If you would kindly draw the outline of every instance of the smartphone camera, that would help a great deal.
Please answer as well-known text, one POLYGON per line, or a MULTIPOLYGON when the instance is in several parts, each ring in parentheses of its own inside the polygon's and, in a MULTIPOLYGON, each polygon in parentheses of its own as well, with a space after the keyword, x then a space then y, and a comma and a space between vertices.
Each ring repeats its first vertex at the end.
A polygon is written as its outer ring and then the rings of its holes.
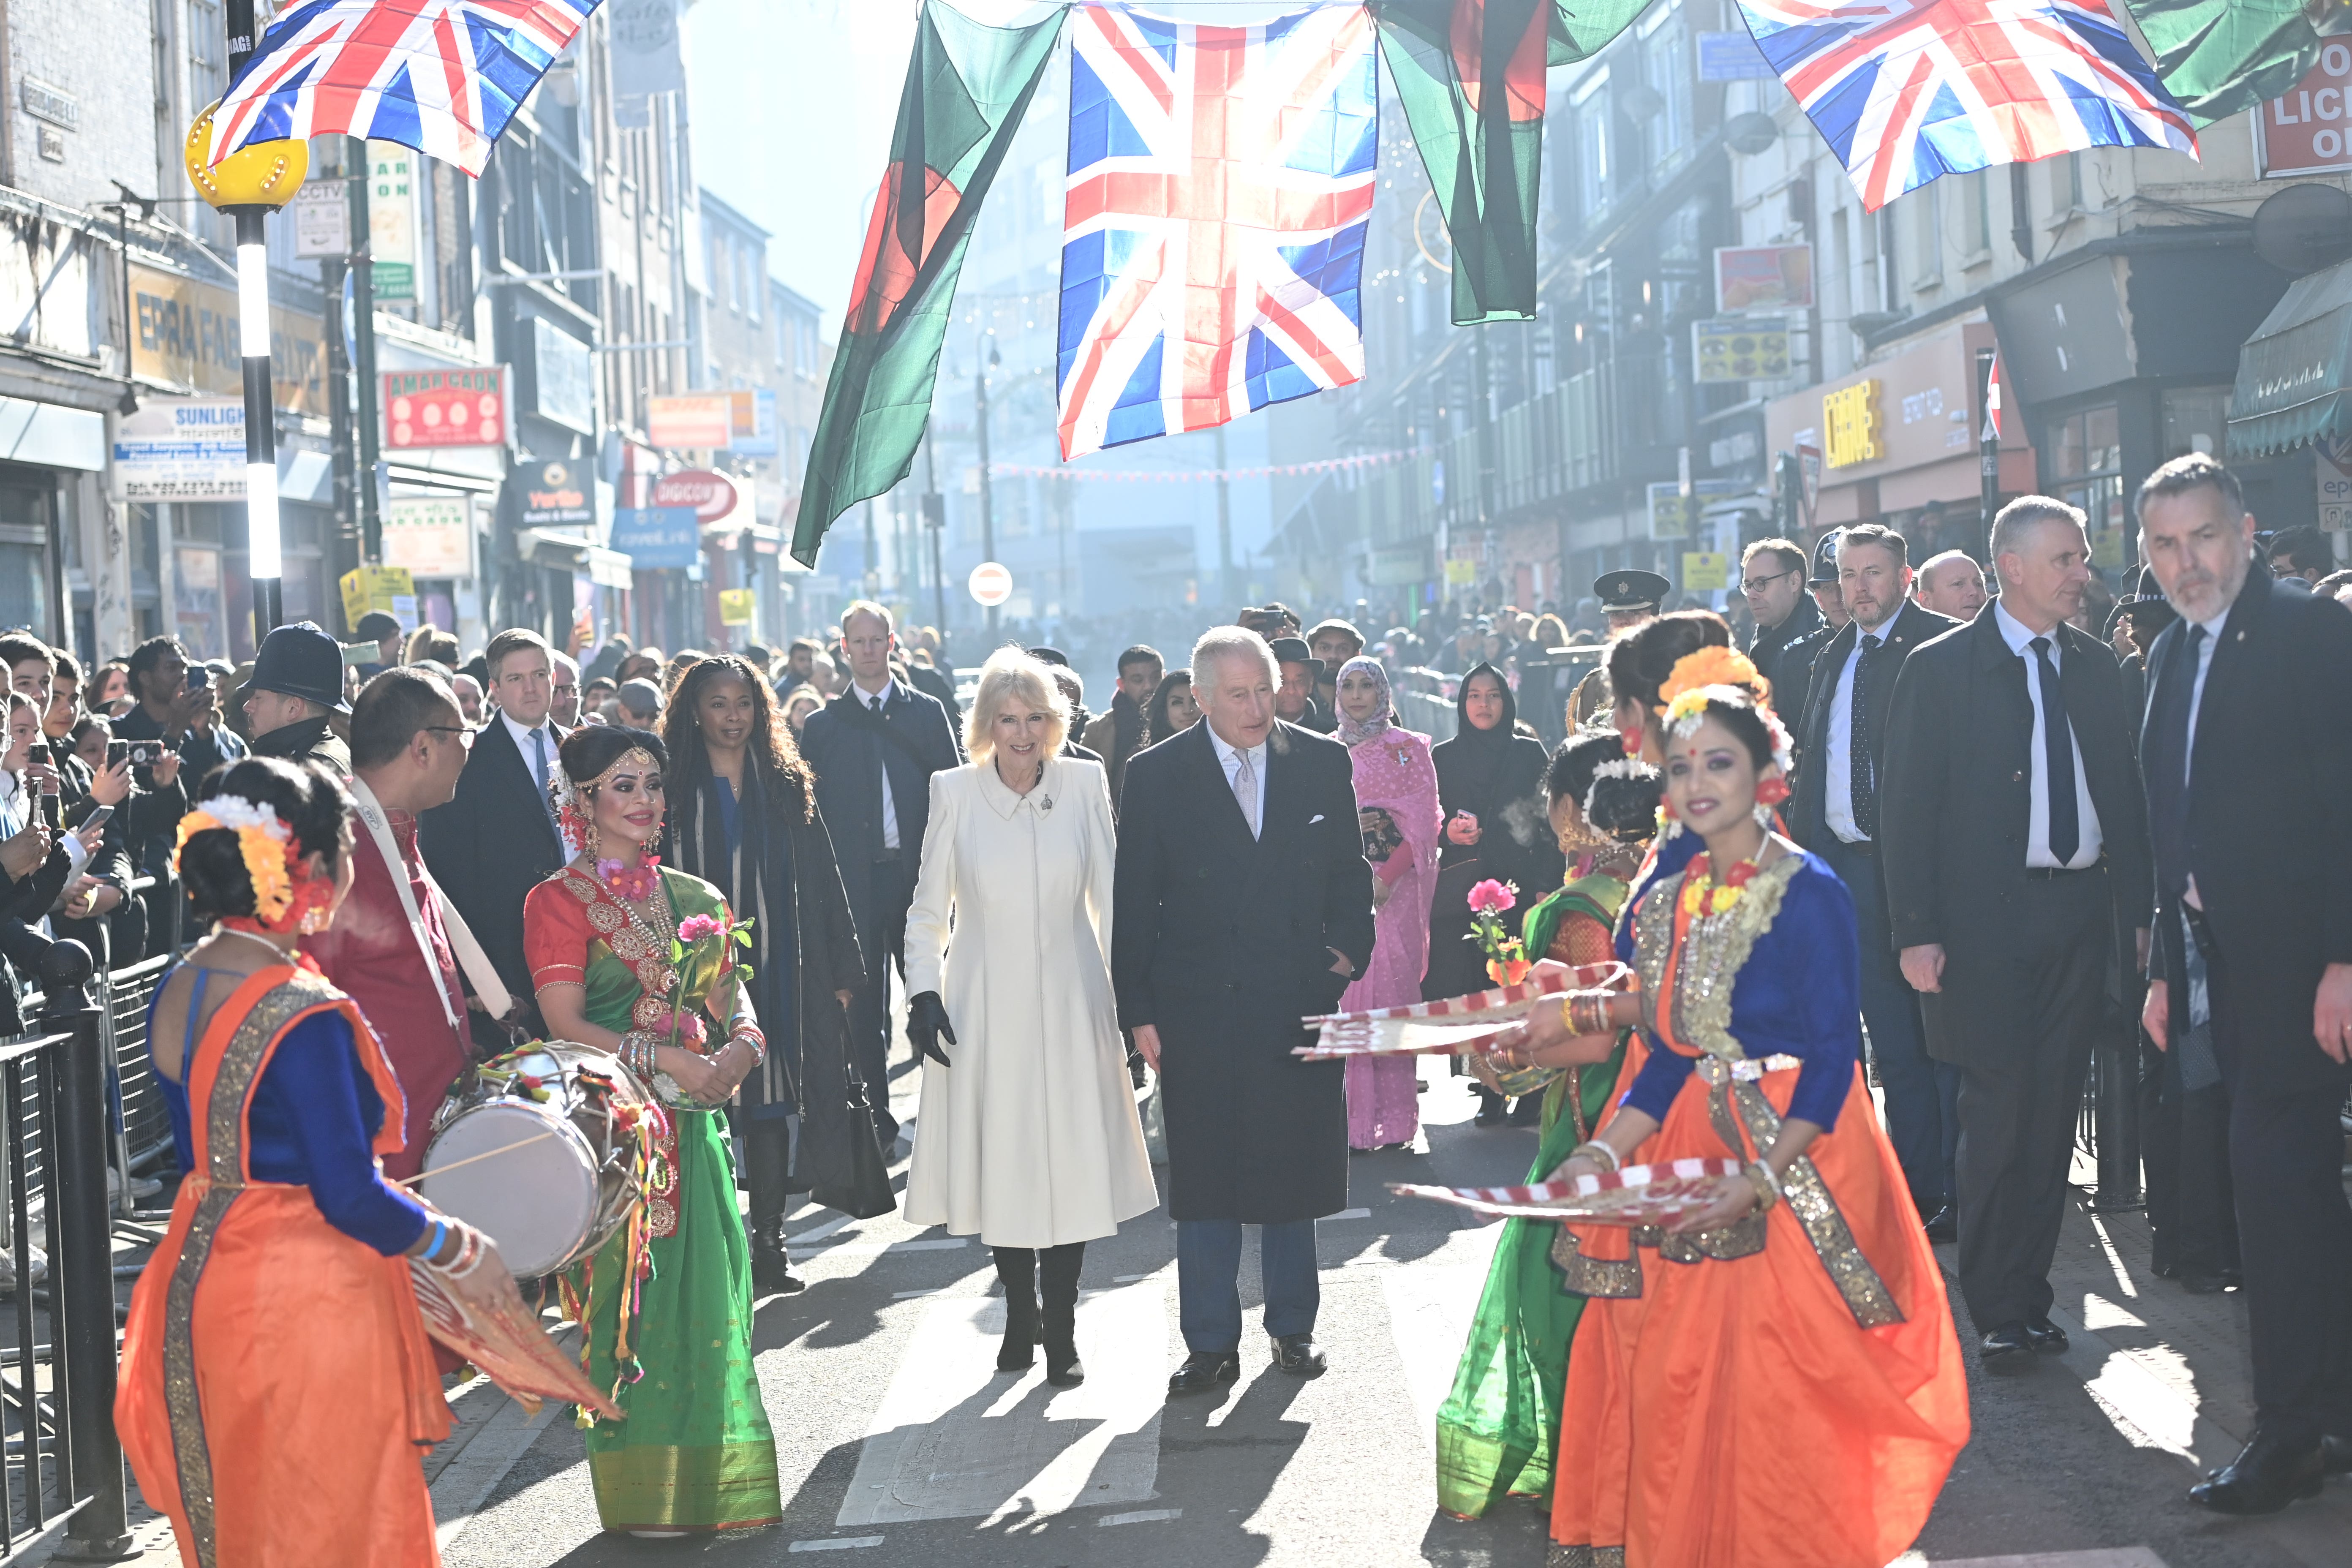
POLYGON ((110 769, 116 768, 131 759, 131 742, 125 740, 110 740, 106 746, 105 765, 110 769))

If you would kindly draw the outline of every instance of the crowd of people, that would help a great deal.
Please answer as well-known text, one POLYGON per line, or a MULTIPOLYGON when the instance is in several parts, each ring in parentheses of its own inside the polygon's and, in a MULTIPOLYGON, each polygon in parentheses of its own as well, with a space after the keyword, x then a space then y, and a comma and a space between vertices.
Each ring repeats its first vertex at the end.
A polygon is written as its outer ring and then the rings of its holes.
POLYGON ((1597 975, 1455 1064, 1485 1124, 1538 1128, 1532 1183, 1725 1161, 1696 1208, 1665 1228, 1509 1220, 1437 1430, 1440 1504, 1466 1517, 1521 1497, 1549 1507, 1555 1563, 1881 1565, 1914 1540, 1969 1432, 1965 1360, 1933 1245, 1953 1243, 1984 1369, 2022 1373, 2066 1346, 2049 1284, 2085 1064, 2106 1033, 2145 1039, 2150 1207, 2161 1273, 2249 1300, 2258 1431, 2192 1498, 2222 1513, 2271 1511, 2352 1465, 2352 1238, 2338 1122, 2352 1072, 2352 821, 2332 789, 2352 768, 2352 580, 2256 531, 2227 468, 2192 456, 2152 474, 2137 499, 2147 568, 2137 591, 2086 627, 2084 516, 2043 496, 2013 500, 1992 522, 1986 567, 1874 524, 1745 551, 1742 620, 1663 606, 1664 580, 1620 571, 1593 584, 1606 658, 1569 690, 1535 682, 1478 632, 1442 741, 1402 721, 1397 638, 1255 605, 1169 658, 1132 641, 1098 716, 1063 649, 1000 647, 963 700, 932 638, 860 600, 828 645, 672 657, 612 641, 583 663, 516 629, 465 662, 447 634, 380 626, 380 668, 307 624, 273 630, 248 672, 207 670, 159 639, 84 695, 72 662, 25 637, 0 637, 12 684, 0 795, 5 917, 134 952, 177 951, 184 915, 204 932, 158 990, 150 1032, 182 1173, 170 1231, 133 1297, 118 1418, 143 1491, 198 1561, 433 1562, 434 1516, 410 1446, 446 1432, 431 1344, 407 1283, 412 1259, 461 1300, 507 1306, 518 1291, 491 1237, 415 1194, 436 1110, 478 1063, 541 1037, 607 1052, 665 1106, 635 1219, 557 1279, 522 1284, 585 1325, 587 1375, 627 1419, 583 1418, 604 1527, 652 1536, 757 1526, 782 1515, 774 1446, 751 1354, 753 1303, 793 1289, 783 1218, 800 1197, 861 1217, 893 1209, 890 1047, 899 1022, 921 1069, 904 1216, 987 1245, 1005 1299, 996 1368, 1083 1382, 1076 1312, 1087 1246, 1160 1205, 1175 1223, 1183 1397, 1241 1376, 1244 1226, 1260 1227, 1264 1327, 1276 1373, 1322 1375, 1314 1222, 1347 1205, 1351 1154, 1414 1142, 1425 1086, 1410 1057, 1300 1058, 1315 1016, 1479 993, 1505 975, 1484 939, 1505 910, 1517 953, 1597 975), (1564 742, 1538 740, 1528 704, 1559 707, 1564 742), (1164 1136, 1165 1184, 1155 1183, 1141 1101, 1164 1136), (1762 1434, 1803 1464, 1743 1461, 1762 1434))

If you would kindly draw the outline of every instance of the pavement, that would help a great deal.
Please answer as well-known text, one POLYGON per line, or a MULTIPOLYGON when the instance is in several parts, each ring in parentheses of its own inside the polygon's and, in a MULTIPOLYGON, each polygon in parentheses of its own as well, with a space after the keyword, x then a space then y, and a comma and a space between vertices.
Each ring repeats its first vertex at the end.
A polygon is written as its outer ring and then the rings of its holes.
MULTIPOLYGON (((787 1516, 779 1527, 685 1541, 645 1542, 600 1532, 579 1431, 553 1406, 532 1415, 480 1381, 453 1392, 459 1428, 427 1461, 446 1562, 457 1568, 777 1563, 810 1552, 848 1552, 840 1568, 985 1564, 1436 1564, 1538 1568, 1546 1559, 1544 1516, 1520 1502, 1465 1522, 1435 1509, 1432 1433, 1497 1232, 1454 1209, 1388 1194, 1391 1181, 1486 1184, 1519 1180, 1535 1153, 1532 1130, 1473 1128, 1473 1100, 1438 1062, 1424 1064, 1423 1134, 1414 1146, 1352 1159, 1349 1210, 1318 1224, 1328 1375, 1305 1383, 1274 1372, 1264 1339, 1244 1344, 1242 1382, 1219 1394, 1167 1402, 1164 1379, 1183 1353, 1176 1325, 1172 1225, 1157 1211, 1087 1249, 1078 1324, 1087 1382, 1069 1391, 992 1370, 1003 1309, 985 1247, 887 1216, 859 1222, 810 1208, 792 1221, 803 1292, 758 1303, 754 1349, 777 1444, 787 1516)), ((2138 1212, 2096 1215, 2076 1205, 2067 1220, 2053 1280, 2074 1349, 2022 1375, 1970 1379, 1974 1431, 1906 1568, 2344 1568, 2352 1563, 2352 1479, 2267 1520, 2222 1520, 2185 1501, 2198 1468, 2233 1455, 2250 1423, 2244 1307, 2236 1295, 2193 1297, 2148 1272, 2147 1225, 2138 1212)), ((893 1109, 920 1134, 914 1074, 901 1067, 893 1109)), ((151 1563, 171 1562, 167 1525, 150 1517, 138 1527, 151 1563)), ((1244 1303, 1255 1309, 1255 1241, 1243 1270, 1244 1303)), ((1954 1295, 1964 1344, 1975 1335, 1954 1295)))

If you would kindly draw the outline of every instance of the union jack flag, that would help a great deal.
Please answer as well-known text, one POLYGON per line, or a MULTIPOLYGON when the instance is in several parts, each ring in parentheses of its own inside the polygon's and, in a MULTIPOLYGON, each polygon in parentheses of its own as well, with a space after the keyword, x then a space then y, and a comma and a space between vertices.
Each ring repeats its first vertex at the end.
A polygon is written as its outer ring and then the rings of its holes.
POLYGON ((289 10, 268 31, 234 79, 215 115, 214 160, 251 143, 340 132, 401 143, 457 165, 478 178, 513 113, 601 0, 306 0, 289 10))
POLYGON ((1869 211, 1945 174, 2042 159, 2095 145, 2168 147, 2197 156, 2197 142, 2187 114, 2132 45, 2105 0, 1738 0, 1759 47, 1844 165, 1869 211))
POLYGON ((1362 5, 1312 9, 1247 26, 1219 26, 1167 20, 1118 6, 1084 6, 1073 17, 1070 128, 1058 343, 1060 447, 1066 458, 1127 442, 1221 425, 1245 412, 1357 381, 1363 373, 1359 280, 1378 163, 1374 26, 1362 5))

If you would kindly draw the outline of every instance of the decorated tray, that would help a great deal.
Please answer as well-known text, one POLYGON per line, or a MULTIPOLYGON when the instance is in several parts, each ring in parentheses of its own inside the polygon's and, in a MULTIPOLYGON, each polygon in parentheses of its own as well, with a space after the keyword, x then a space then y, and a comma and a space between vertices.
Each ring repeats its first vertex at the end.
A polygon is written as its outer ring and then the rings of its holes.
POLYGON ((1390 1189, 1396 1194, 1448 1203, 1493 1218, 1515 1216, 1623 1226, 1668 1226, 1704 1207, 1717 1181, 1741 1170, 1739 1162, 1727 1158, 1689 1158, 1659 1164, 1629 1166, 1619 1172, 1522 1186, 1463 1188, 1394 1183, 1390 1189))
POLYGON ((1318 1030, 1318 1039, 1293 1053, 1312 1060, 1370 1055, 1457 1055, 1482 1052, 1502 1030, 1527 1016, 1538 1005, 1572 990, 1622 987, 1630 983, 1631 972, 1622 963, 1571 966, 1547 960, 1538 962, 1521 982, 1466 995, 1384 1008, 1307 1016, 1303 1022, 1318 1030))
POLYGON ((468 1361, 533 1415, 545 1398, 584 1405, 611 1421, 625 1418, 613 1400, 592 1384, 576 1362, 563 1352, 515 1293, 510 1304, 488 1311, 468 1307, 449 1292, 433 1269, 412 1258, 411 1274, 418 1304, 430 1335, 468 1361))

